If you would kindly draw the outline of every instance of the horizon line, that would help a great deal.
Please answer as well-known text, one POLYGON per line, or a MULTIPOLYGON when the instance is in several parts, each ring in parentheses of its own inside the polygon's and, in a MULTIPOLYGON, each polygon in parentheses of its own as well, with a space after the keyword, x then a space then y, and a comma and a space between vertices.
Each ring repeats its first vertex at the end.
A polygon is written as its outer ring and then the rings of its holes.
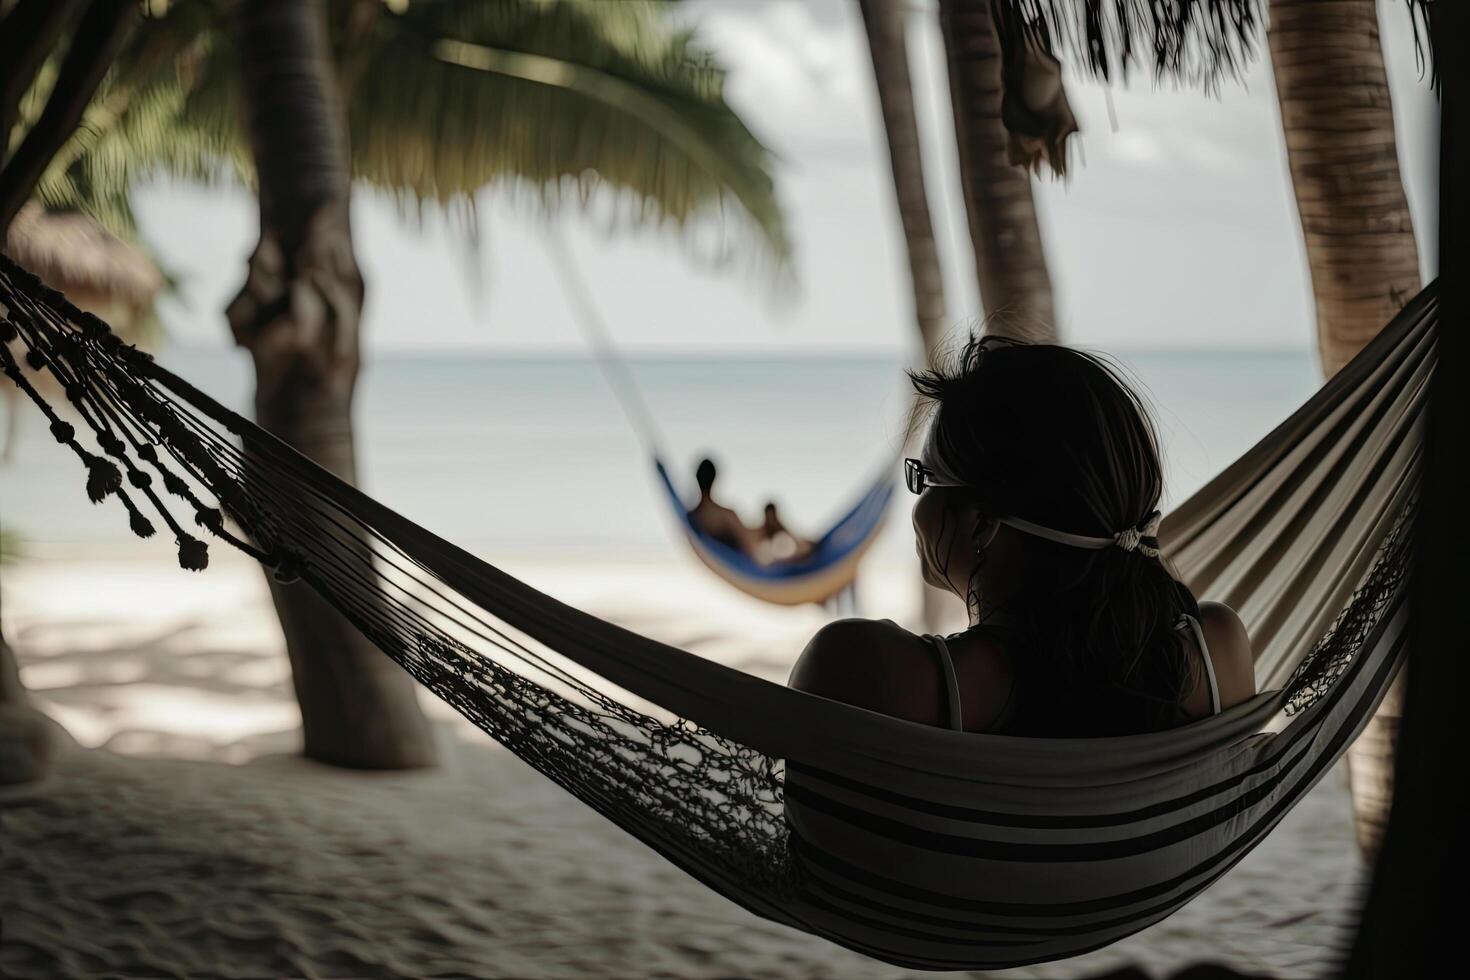
MULTIPOLYGON (((617 354, 622 357, 656 359, 704 359, 718 357, 741 357, 755 359, 836 357, 845 359, 891 357, 907 360, 911 351, 897 347, 748 347, 662 347, 627 345, 618 347, 617 354)), ((444 345, 420 347, 390 345, 363 349, 364 355, 380 354, 429 357, 467 354, 513 358, 555 358, 593 361, 599 359, 596 352, 570 345, 563 347, 444 345)), ((1317 349, 1309 345, 1211 344, 1189 345, 1100 345, 1091 343, 1077 346, 1087 351, 1106 353, 1222 353, 1315 354, 1317 349)), ((223 352, 240 349, 228 342, 171 341, 166 339, 154 352, 172 349, 193 352, 223 352)))

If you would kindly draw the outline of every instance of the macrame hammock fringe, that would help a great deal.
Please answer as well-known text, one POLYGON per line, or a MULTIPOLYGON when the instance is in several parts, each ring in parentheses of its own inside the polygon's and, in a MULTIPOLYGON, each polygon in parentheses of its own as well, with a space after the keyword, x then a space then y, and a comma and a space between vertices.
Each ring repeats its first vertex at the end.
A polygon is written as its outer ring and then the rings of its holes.
POLYGON ((138 535, 150 536, 158 519, 175 538, 183 568, 204 569, 210 535, 262 561, 279 580, 315 589, 406 671, 511 751, 703 883, 755 913, 906 968, 995 969, 1074 956, 1136 932, 1174 912, 1237 863, 1331 767, 1370 717, 1405 655, 1405 565, 1438 303, 1432 284, 1303 407, 1162 521, 1160 547, 1196 595, 1231 603, 1253 634, 1259 695, 1216 716, 1166 733, 1086 740, 976 735, 923 726, 785 688, 638 635, 558 602, 392 512, 161 367, 10 261, 0 258, 0 367, 47 414, 53 435, 80 457, 94 503, 117 498, 138 535), (27 378, 30 371, 50 371, 101 453, 91 451, 27 378))

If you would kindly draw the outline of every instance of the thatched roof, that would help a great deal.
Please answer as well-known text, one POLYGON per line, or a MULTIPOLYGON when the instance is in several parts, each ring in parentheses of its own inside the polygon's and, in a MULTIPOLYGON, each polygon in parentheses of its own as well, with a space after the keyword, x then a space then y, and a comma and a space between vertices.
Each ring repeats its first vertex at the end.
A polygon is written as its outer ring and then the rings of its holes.
POLYGON ((79 212, 49 212, 34 203, 24 206, 13 222, 5 239, 5 252, 52 287, 64 293, 106 297, 138 314, 150 310, 165 281, 159 269, 141 250, 117 238, 91 218, 79 212))

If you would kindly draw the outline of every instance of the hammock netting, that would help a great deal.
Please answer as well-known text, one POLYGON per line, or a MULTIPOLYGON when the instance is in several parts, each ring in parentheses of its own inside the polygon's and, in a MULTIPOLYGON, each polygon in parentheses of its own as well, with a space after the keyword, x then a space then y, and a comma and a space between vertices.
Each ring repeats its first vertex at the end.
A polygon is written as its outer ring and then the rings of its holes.
POLYGON ((1074 956, 1140 930, 1182 906, 1241 859, 1322 776, 1366 723, 1404 657, 1406 553, 1434 340, 1435 286, 1428 288, 1304 406, 1164 520, 1159 541, 1195 595, 1230 603, 1254 638, 1259 695, 1212 718, 1163 733, 1085 740, 979 735, 922 726, 786 688, 656 642, 553 600, 379 504, 161 367, 13 263, 0 257, 0 365, 49 418, 52 434, 79 456, 93 501, 120 505, 143 537, 160 521, 174 536, 184 568, 205 568, 209 536, 249 553, 283 581, 316 590, 407 672, 525 761, 693 876, 751 911, 898 965, 935 969, 998 968, 1074 956), (48 371, 71 406, 50 407, 32 378, 48 371))

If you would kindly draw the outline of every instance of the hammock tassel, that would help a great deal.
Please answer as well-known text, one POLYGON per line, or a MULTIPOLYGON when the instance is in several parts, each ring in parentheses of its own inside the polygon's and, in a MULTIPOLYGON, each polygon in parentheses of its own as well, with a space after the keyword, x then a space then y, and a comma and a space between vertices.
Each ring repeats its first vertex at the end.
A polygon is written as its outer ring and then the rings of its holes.
POLYGON ((115 492, 122 487, 122 476, 117 466, 104 458, 88 453, 84 457, 89 473, 86 486, 88 497, 94 503, 100 503, 110 494, 115 492))
POLYGON ((130 528, 135 535, 145 539, 153 536, 156 532, 154 526, 142 513, 129 503, 129 520, 130 528))
POLYGON ((182 569, 193 571, 203 571, 209 566, 207 543, 184 533, 179 539, 179 563, 182 569))

